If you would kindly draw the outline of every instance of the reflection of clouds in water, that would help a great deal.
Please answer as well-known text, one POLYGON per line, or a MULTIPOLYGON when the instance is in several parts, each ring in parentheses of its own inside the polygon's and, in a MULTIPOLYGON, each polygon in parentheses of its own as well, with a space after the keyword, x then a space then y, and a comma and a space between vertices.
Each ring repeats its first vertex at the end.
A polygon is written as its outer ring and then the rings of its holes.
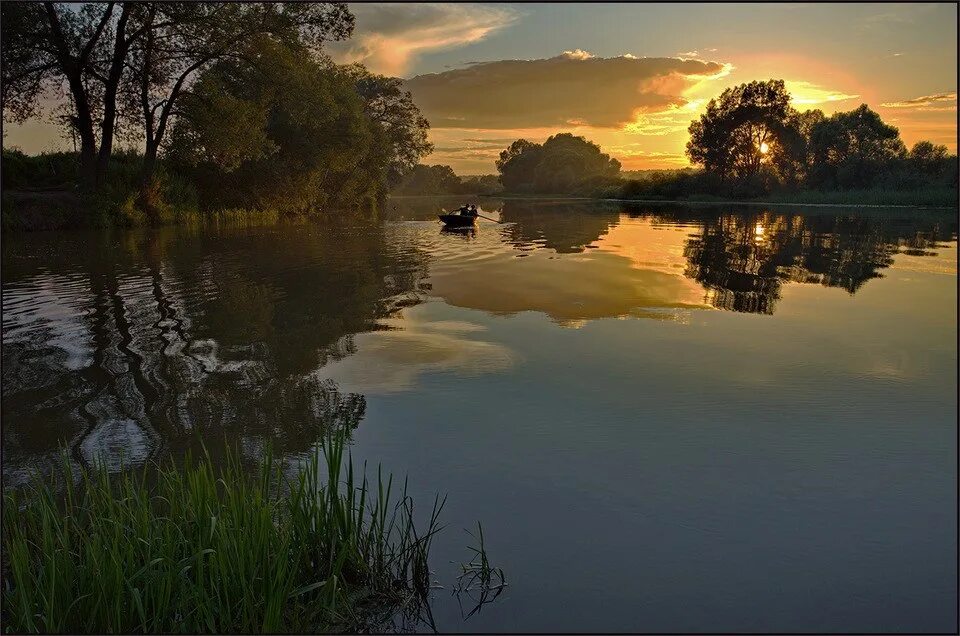
POLYGON ((491 253, 479 266, 467 262, 464 258, 436 263, 431 271, 432 295, 443 298, 448 304, 500 314, 511 314, 526 311, 538 311, 546 314, 562 325, 575 326, 578 321, 625 316, 661 318, 663 309, 705 308, 702 287, 678 273, 635 268, 628 257, 600 251, 589 254, 564 255, 556 258, 540 249, 518 263, 511 253, 491 253))
POLYGON ((417 313, 409 312, 407 318, 384 321, 384 325, 394 329, 355 335, 357 351, 354 355, 326 366, 316 372, 323 377, 332 379, 345 391, 365 393, 392 393, 415 389, 420 375, 432 372, 449 372, 461 377, 471 377, 505 370, 511 367, 515 358, 513 353, 500 344, 467 338, 465 334, 483 331, 485 327, 472 323, 455 321, 417 322, 417 313))

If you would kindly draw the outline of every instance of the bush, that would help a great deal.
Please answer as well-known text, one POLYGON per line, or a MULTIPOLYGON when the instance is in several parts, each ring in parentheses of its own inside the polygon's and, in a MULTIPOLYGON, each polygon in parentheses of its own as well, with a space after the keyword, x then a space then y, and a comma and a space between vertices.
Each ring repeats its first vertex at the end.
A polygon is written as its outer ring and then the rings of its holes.
POLYGON ((59 152, 45 153, 35 156, 28 156, 18 149, 8 149, 4 148, 2 152, 2 178, 4 190, 47 189, 61 188, 66 189, 74 189, 79 167, 79 154, 69 152, 59 152))

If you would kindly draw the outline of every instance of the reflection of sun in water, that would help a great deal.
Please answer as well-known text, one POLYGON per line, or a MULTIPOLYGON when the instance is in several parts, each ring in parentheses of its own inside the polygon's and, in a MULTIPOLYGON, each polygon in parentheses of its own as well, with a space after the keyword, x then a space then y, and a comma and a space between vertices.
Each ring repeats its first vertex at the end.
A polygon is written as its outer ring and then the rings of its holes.
POLYGON ((769 151, 769 146, 766 142, 762 142, 759 149, 761 154, 767 154, 769 151))

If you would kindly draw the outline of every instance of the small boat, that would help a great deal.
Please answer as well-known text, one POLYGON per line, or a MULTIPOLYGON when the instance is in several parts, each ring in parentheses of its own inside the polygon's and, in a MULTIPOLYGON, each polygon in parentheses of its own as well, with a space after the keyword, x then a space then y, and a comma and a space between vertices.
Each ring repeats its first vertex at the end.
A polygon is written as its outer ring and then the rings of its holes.
POLYGON ((475 225, 477 217, 468 215, 454 214, 442 214, 437 217, 448 227, 472 227, 475 225))

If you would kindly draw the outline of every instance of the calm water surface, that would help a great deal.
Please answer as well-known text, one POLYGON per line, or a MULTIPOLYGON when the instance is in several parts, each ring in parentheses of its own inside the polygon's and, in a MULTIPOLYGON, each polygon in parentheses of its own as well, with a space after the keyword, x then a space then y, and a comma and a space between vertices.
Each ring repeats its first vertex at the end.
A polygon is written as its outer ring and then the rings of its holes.
POLYGON ((48 470, 60 444, 67 444, 78 467, 102 455, 114 469, 205 445, 216 455, 235 441, 252 462, 268 441, 293 467, 329 425, 353 428, 354 455, 410 477, 413 494, 426 509, 437 492, 450 495, 432 561, 440 584, 433 607, 440 630, 590 631, 955 631, 957 627, 957 214, 882 211, 656 207, 587 203, 484 201, 484 213, 503 219, 469 234, 442 233, 434 217, 441 200, 395 199, 385 224, 350 223, 4 236, 3 253, 3 476, 6 487, 21 483, 32 469, 48 470), (466 622, 449 590, 477 520, 482 521, 490 557, 507 572, 508 590, 466 622))

